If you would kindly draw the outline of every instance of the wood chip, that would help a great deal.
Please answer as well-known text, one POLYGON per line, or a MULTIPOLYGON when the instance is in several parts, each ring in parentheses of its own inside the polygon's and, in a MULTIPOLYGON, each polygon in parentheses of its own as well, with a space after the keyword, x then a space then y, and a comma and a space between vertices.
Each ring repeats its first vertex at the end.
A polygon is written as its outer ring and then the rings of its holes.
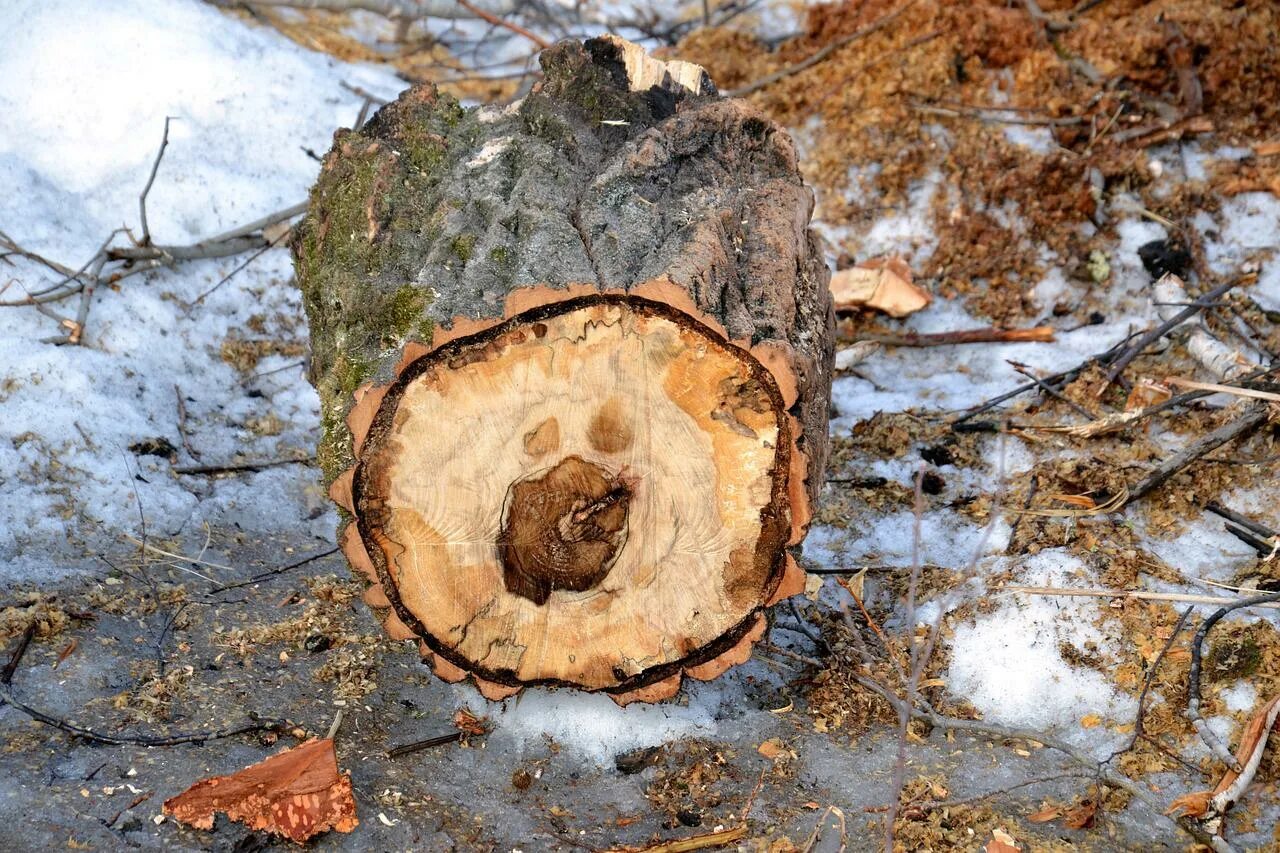
POLYGON ((904 317, 927 306, 933 300, 929 293, 913 283, 910 269, 903 259, 895 256, 871 260, 832 275, 830 286, 837 311, 848 311, 863 308, 878 310, 896 318, 904 317))
POLYGON ((1021 853, 1022 849, 1011 835, 1002 829, 996 827, 993 831, 992 838, 988 841, 984 847, 984 853, 1021 853))
POLYGON ((198 782, 186 791, 164 803, 163 811, 181 822, 203 830, 213 828, 215 812, 222 811, 232 820, 241 822, 254 830, 263 830, 301 843, 330 829, 345 833, 350 832, 358 825, 349 774, 339 773, 333 741, 327 738, 308 741, 230 775, 211 777, 198 782))

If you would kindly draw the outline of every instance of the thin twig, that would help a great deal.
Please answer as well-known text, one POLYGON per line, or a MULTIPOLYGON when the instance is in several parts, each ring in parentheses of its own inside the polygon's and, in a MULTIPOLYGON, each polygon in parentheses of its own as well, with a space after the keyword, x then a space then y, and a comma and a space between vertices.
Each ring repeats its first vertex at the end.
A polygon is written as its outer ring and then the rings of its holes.
POLYGON ((152 241, 147 216, 147 198, 155 180, 158 170, 169 142, 169 130, 172 117, 166 115, 162 140, 154 161, 147 181, 139 197, 139 210, 142 233, 141 244, 145 246, 151 245, 152 241))
POLYGON ((275 247, 289 235, 289 230, 280 234, 256 251, 207 290, 202 293, 189 305, 188 309, 200 304, 209 296, 215 292, 239 273, 268 251, 275 247))
POLYGON ((1270 413, 1265 403, 1258 403, 1250 406, 1238 417, 1195 441, 1154 468, 1143 480, 1130 490, 1125 506, 1143 497, 1202 456, 1265 423, 1270 413))
POLYGON ((965 118, 1000 124, 1040 126, 1069 126, 1082 124, 1085 120, 1084 116, 1052 117, 1025 117, 994 115, 978 111, 964 111, 931 106, 923 104, 912 104, 913 109, 924 114, 955 118, 965 118))
POLYGON ((131 735, 114 735, 99 732, 62 719, 35 708, 15 698, 10 687, 0 685, 0 699, 37 721, 69 734, 102 744, 159 747, 211 741, 253 732, 282 730, 287 724, 282 720, 258 720, 232 728, 161 736, 131 735))
POLYGON ((220 586, 210 590, 210 594, 218 593, 251 585, 279 575, 337 553, 340 549, 335 547, 325 551, 310 555, 287 565, 255 575, 246 580, 220 586))
MULTIPOLYGON (((1052 596, 1106 598, 1129 599, 1149 601, 1160 601, 1212 605, 1225 605, 1233 603, 1236 599, 1190 593, 1167 593, 1138 590, 1113 590, 1109 589, 1016 586, 1003 588, 1002 592, 1052 596)), ((1259 605, 1273 609, 1280 609, 1280 605, 1259 605)))
POLYGON ((1054 341, 1054 329, 1048 325, 1023 329, 1004 329, 995 327, 932 333, 910 332, 895 334, 867 333, 858 335, 858 341, 873 341, 891 346, 922 347, 985 343, 1025 343, 1054 341))
POLYGON ((1027 365, 1011 360, 1006 360, 1015 371, 1036 383, 1043 392, 1065 404, 1086 418, 1093 420, 1094 415, 1050 385, 1033 374, 1027 365))
POLYGON ((27 625, 19 639, 18 643, 0 674, 0 685, 9 685, 36 632, 37 624, 34 620, 27 625))
POLYGON ((506 29, 531 41, 541 49, 548 49, 552 44, 542 37, 513 22, 492 14, 476 6, 468 0, 455 0, 459 6, 471 12, 479 18, 489 23, 506 29))
MULTIPOLYGON (((1090 770, 1107 784, 1125 790, 1165 819, 1170 820, 1201 843, 1210 844, 1210 836, 1204 829, 1189 822, 1175 821, 1163 815, 1163 805, 1145 788, 1097 759, 1084 750, 1051 735, 1033 730, 1005 726, 978 720, 963 719, 940 714, 930 704, 923 702, 917 707, 906 707, 912 718, 927 722, 936 729, 968 732, 983 736, 1008 740, 1021 740, 1040 744, 1055 750, 1090 770)), ((878 694, 896 709, 908 704, 874 679, 854 673, 853 680, 878 694)))
POLYGON ((460 741, 464 735, 460 730, 451 733, 406 744, 392 748, 387 753, 387 758, 396 758, 438 746, 460 741))
POLYGON ((1127 366, 1153 343, 1201 311, 1206 305, 1217 301, 1228 292, 1241 283, 1240 279, 1233 279, 1214 288, 1190 305, 1157 326, 1143 334, 1112 362, 1104 381, 1096 395, 1101 396, 1107 389, 1123 372, 1127 366))
POLYGON ((175 474, 186 475, 211 475, 234 472, 254 472, 269 468, 295 464, 310 464, 316 461, 316 456, 300 457, 238 463, 201 465, 193 466, 177 466, 172 469, 175 474))
POLYGON ((832 42, 822 48, 806 59, 768 75, 752 83, 725 93, 726 97, 737 98, 746 96, 769 86, 781 80, 807 70, 823 61, 834 52, 856 41, 866 37, 886 27, 913 5, 916 0, 909 0, 902 6, 849 35, 832 42))
POLYGON ((1242 773, 1243 769, 1229 749, 1208 727, 1200 713, 1201 695, 1200 686, 1203 646, 1208 634, 1219 621, 1234 610, 1261 605, 1273 605, 1280 600, 1280 591, 1232 601, 1207 617, 1197 631, 1192 643, 1192 655, 1189 678, 1187 717, 1203 741, 1215 755, 1237 773, 1242 773))
POLYGON ((1144 736, 1145 711, 1148 694, 1157 672, 1166 655, 1175 642, 1194 608, 1189 606, 1184 609, 1167 640, 1147 672, 1138 698, 1133 735, 1128 745, 1123 748, 1112 753, 1108 761, 1112 760, 1121 754, 1133 749, 1139 739, 1144 736))

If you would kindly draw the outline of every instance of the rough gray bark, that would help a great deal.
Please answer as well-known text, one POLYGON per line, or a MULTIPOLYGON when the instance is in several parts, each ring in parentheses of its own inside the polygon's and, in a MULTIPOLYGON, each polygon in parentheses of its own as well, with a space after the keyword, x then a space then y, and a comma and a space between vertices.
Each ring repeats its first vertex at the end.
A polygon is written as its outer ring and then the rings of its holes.
POLYGON ((457 319, 500 316, 506 294, 520 286, 583 283, 625 289, 663 275, 688 290, 701 310, 719 319, 735 339, 786 344, 794 351, 803 449, 810 458, 809 490, 816 497, 826 456, 834 322, 821 250, 808 225, 813 196, 800 177, 793 143, 780 128, 743 102, 720 99, 705 77, 692 92, 677 84, 631 90, 619 40, 560 43, 540 56, 545 79, 527 98, 512 107, 466 111, 430 86, 414 87, 382 110, 360 131, 340 131, 326 160, 293 249, 313 335, 312 377, 322 398, 324 429, 319 458, 328 481, 354 462, 345 419, 356 387, 367 381, 389 382, 406 341, 431 342, 432 329, 457 319))

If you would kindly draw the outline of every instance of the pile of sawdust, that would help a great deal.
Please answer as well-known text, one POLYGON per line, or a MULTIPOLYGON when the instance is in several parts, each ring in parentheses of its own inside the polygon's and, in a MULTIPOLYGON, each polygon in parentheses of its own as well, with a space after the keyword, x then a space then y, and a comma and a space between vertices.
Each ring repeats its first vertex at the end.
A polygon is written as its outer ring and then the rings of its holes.
MULTIPOLYGON (((986 0, 966 4, 869 0, 810 6, 804 32, 771 52, 764 43, 740 33, 702 29, 675 48, 675 55, 704 65, 728 91, 806 59, 825 46, 906 7, 884 27, 835 51, 822 62, 749 95, 753 101, 786 127, 813 128, 805 175, 820 191, 822 220, 851 227, 841 263, 860 258, 859 234, 887 209, 901 207, 914 183, 935 172, 943 176, 931 213, 940 244, 917 273, 944 296, 962 296, 971 311, 1010 324, 1032 313, 1029 290, 1043 276, 1045 256, 1080 272, 1079 285, 1105 289, 1082 269, 1090 253, 1114 240, 1113 219, 1099 216, 1098 195, 1122 189, 1136 194, 1146 209, 1179 224, 1197 210, 1214 211, 1213 193, 1279 186, 1274 155, 1246 162, 1246 179, 1232 169, 1158 198, 1153 192, 1144 148, 1156 138, 1177 138, 1210 128, 1218 144, 1263 146, 1280 128, 1280 9, 1264 0, 1229 5, 1183 0, 1108 2, 1071 17, 1072 2, 1041 3, 1055 26, 1044 28, 1021 6, 986 0), (1015 124, 1052 135, 1043 152, 1012 143, 1004 131, 1015 124), (1198 83, 1200 110, 1189 92, 1198 83)), ((1087 299, 1073 309, 1083 318, 1091 308, 1087 299)))

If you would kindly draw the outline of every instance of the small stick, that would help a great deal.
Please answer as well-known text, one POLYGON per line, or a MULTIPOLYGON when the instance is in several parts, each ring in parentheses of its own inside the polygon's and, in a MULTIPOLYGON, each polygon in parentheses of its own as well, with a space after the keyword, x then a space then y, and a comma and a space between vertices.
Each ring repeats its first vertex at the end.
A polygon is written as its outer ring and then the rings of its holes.
POLYGON ((293 218, 306 212, 308 205, 307 200, 299 203, 210 238, 200 242, 203 244, 218 243, 250 235, 259 232, 268 227, 293 218))
POLYGON ((259 731, 276 731, 284 728, 286 724, 284 720, 259 720, 233 728, 163 736, 115 735, 101 733, 53 716, 17 700, 9 687, 0 685, 0 699, 37 721, 69 734, 95 742, 110 745, 128 745, 158 747, 211 741, 259 731))
POLYGON ((1186 716, 1202 739, 1214 754, 1236 773, 1243 773, 1243 768, 1229 750, 1208 727, 1200 713, 1201 694, 1200 690, 1201 664, 1204 643, 1208 634, 1217 622, 1236 609, 1262 605, 1273 605, 1280 600, 1280 591, 1232 601, 1206 618, 1198 630, 1192 644, 1192 657, 1189 676, 1189 695, 1186 716))
POLYGON ((640 848, 618 848, 619 853, 684 853, 728 845, 745 837, 749 828, 743 823, 737 826, 691 837, 658 843, 640 848))
MULTIPOLYGON (((1073 381, 1093 363, 1107 364, 1121 352, 1123 347, 1137 337, 1140 333, 1133 333, 1104 352, 1091 356, 1084 362, 1069 370, 1041 378, 1045 383, 1064 383, 1073 381)), ((989 410, 1006 401, 1026 392, 1040 387, 1037 383, 1032 382, 997 396, 967 410, 952 422, 953 429, 972 418, 989 410)))
POLYGON ((193 301, 189 307, 193 307, 200 304, 210 295, 216 291, 269 250, 279 244, 291 232, 285 231, 256 251, 211 287, 202 293, 193 301))
POLYGON ((7 686, 11 683, 12 679, 34 636, 37 628, 37 623, 33 620, 26 627, 8 661, 0 673, 0 684, 7 686))
POLYGON ((1158 465, 1136 486, 1131 490, 1124 505, 1128 506, 1162 484, 1198 458, 1256 428, 1266 422, 1269 415, 1268 407, 1261 402, 1249 407, 1241 416, 1198 439, 1190 445, 1158 465))
POLYGON ((914 4, 916 0, 909 0, 902 6, 849 35, 832 42, 804 60, 779 70, 745 86, 723 93, 730 98, 740 98, 758 91, 786 78, 802 72, 820 63, 837 50, 879 31, 901 15, 914 4))
POLYGON ((1016 372, 1030 379, 1038 385, 1044 393, 1064 403, 1086 418, 1092 420, 1094 415, 1033 374, 1027 365, 1011 360, 1006 360, 1016 372))
POLYGON ((166 115, 164 125, 162 141, 154 161, 147 181, 139 197, 140 216, 142 232, 141 245, 148 246, 152 243, 147 216, 147 198, 152 187, 169 141, 169 130, 172 117, 166 115))
POLYGON ((1270 538, 1277 536, 1277 532, 1266 526, 1231 510, 1214 501, 1210 501, 1205 507, 1206 510, 1251 531, 1259 536, 1270 538))
POLYGON ((325 551, 305 557, 287 565, 258 574, 246 580, 230 584, 223 585, 210 590, 210 594, 218 593, 251 585, 271 577, 279 575, 337 553, 340 549, 335 547, 325 551))
MULTIPOLYGON (((1220 597, 1187 593, 1164 593, 1135 590, 1111 590, 1103 589, 1017 586, 1004 588, 1004 592, 1053 596, 1108 598, 1124 598, 1148 601, 1159 601, 1178 602, 1209 605, 1221 605, 1230 604, 1238 600, 1220 597)), ((1280 609, 1280 605, 1263 605, 1257 605, 1274 609, 1280 609)))
POLYGON ((872 341, 893 346, 924 347, 981 343, 1054 342, 1054 328, 1047 325, 1022 329, 1003 329, 994 327, 934 333, 909 332, 901 334, 881 334, 871 333, 860 335, 858 340, 872 341))
POLYGON ((461 740, 464 735, 460 730, 451 733, 391 748, 387 753, 388 758, 397 758, 420 751, 461 740))
POLYGON ((923 104, 912 104, 912 108, 916 111, 925 114, 953 118, 965 118, 1000 124, 1042 126, 1050 127, 1079 125, 1086 119, 1082 116, 1072 116, 1056 118, 1050 117, 1026 117, 1004 116, 986 114, 980 111, 963 111, 930 106, 923 104))
POLYGON ((1270 401, 1280 401, 1280 394, 1247 388, 1221 384, 1200 382, 1176 377, 1168 377, 1163 381, 1167 384, 1190 389, 1201 390, 1213 393, 1221 393, 1270 401))
POLYGON ((316 456, 302 457, 217 465, 177 466, 172 469, 174 473, 182 475, 211 475, 223 473, 247 471, 253 472, 269 468, 295 464, 310 464, 316 461, 316 456))
POLYGON ((458 5, 490 24, 504 28, 529 40, 540 48, 545 50, 551 46, 550 42, 516 23, 506 20, 478 7, 467 0, 456 0, 458 5))
POLYGON ((1147 697, 1155 676, 1164 658, 1175 642, 1193 609, 1192 605, 1188 606, 1182 612, 1170 636, 1148 670, 1138 699, 1133 736, 1127 746, 1112 753, 1108 761, 1127 751, 1133 749, 1139 739, 1144 737, 1145 710, 1147 697))
POLYGON ((1199 312, 1208 304, 1218 301, 1222 296, 1242 282, 1238 279, 1234 279, 1218 286, 1184 309, 1144 334, 1113 361, 1104 382, 1097 393, 1099 397, 1114 383, 1127 366, 1150 345, 1199 312))
POLYGON ((1263 540, 1258 538, 1245 529, 1229 522, 1224 525, 1225 530, 1230 533, 1243 542, 1253 548, 1261 555, 1265 557, 1270 555, 1276 552, 1278 546, 1272 545, 1263 540))
POLYGON ((178 429, 182 444, 184 448, 193 459, 200 461, 200 455, 192 446, 186 429, 187 413, 182 393, 178 385, 175 383, 174 387, 177 404, 178 425, 178 429))

